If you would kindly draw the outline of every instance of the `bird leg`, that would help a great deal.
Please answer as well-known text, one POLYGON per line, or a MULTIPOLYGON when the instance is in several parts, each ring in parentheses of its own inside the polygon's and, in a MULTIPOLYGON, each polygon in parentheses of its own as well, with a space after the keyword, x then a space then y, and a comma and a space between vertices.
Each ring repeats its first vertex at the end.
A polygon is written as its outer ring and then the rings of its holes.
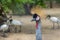
POLYGON ((59 22, 57 22, 58 26, 58 30, 60 27, 59 26, 59 22))
POLYGON ((20 31, 18 32, 21 32, 21 25, 20 27, 20 31))
POLYGON ((4 32, 6 31, 3 31, 1 36, 3 37, 7 37, 6 33, 4 32))
POLYGON ((21 25, 17 28, 19 28, 18 32, 21 32, 21 25))
POLYGON ((15 33, 17 33, 17 26, 14 27, 15 33))
POLYGON ((54 29, 54 21, 53 24, 53 28, 51 29, 54 29))

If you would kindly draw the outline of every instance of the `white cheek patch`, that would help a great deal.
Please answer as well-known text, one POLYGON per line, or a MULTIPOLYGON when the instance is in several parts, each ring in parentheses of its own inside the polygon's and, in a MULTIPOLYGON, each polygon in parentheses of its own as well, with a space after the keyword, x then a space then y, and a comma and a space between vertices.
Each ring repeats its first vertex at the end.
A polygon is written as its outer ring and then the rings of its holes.
POLYGON ((37 16, 36 20, 37 22, 40 18, 41 17, 37 16))

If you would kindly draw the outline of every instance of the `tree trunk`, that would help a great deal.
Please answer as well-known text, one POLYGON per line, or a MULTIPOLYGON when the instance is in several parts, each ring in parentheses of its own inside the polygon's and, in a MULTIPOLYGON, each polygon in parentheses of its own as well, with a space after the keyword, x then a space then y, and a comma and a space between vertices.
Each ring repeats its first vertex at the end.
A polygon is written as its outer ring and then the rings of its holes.
POLYGON ((25 11, 26 15, 31 15, 30 6, 29 4, 24 4, 25 11))
POLYGON ((50 0, 50 8, 53 8, 53 4, 52 0, 50 0))

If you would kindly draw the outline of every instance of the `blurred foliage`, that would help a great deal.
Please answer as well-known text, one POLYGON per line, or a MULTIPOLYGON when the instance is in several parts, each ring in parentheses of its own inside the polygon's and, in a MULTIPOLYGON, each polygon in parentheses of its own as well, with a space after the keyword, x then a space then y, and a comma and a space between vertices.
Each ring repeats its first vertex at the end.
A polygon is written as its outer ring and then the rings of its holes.
MULTIPOLYGON (((56 1, 56 3, 60 3, 60 0, 53 0, 52 1, 56 1)), ((51 1, 51 0, 44 0, 47 1, 51 1)))
POLYGON ((55 0, 57 4, 58 2, 60 5, 60 0, 55 0))
POLYGON ((55 3, 59 5, 60 4, 60 0, 46 0, 44 1, 48 1, 50 5, 50 8, 54 7, 53 6, 53 2, 57 2, 55 3))
POLYGON ((0 5, 1 3, 5 11, 6 12, 10 12, 8 11, 12 10, 13 14, 25 14, 25 11, 24 4, 30 4, 28 5, 34 4, 32 6, 36 5, 34 6, 39 5, 41 5, 39 6, 45 7, 44 1, 42 0, 0 0, 0 5))

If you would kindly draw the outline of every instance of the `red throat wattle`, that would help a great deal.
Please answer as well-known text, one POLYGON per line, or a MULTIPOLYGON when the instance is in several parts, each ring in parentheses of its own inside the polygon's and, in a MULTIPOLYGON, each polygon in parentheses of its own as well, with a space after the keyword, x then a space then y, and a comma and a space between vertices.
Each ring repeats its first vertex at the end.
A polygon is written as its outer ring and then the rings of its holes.
POLYGON ((36 29, 38 29, 38 22, 36 22, 36 29))

